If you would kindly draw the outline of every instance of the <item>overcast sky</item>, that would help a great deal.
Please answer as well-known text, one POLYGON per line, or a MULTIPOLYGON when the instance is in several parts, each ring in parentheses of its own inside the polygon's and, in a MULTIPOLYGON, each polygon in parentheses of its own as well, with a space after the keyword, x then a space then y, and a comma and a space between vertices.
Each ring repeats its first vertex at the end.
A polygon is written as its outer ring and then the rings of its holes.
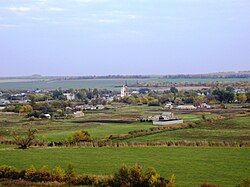
POLYGON ((238 70, 250 70, 250 0, 0 0, 0 76, 9 76, 39 74, 46 75, 97 75, 120 74, 160 74, 199 73, 238 70))

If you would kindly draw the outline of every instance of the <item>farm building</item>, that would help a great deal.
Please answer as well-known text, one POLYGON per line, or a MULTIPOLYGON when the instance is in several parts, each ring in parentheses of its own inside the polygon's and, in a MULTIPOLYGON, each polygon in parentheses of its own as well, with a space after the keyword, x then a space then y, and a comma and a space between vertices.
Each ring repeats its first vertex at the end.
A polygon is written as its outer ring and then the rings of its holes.
POLYGON ((171 112, 165 112, 160 115, 157 115, 152 117, 153 125, 165 125, 176 124, 183 123, 183 120, 175 118, 173 113, 171 112))
POLYGON ((77 111, 75 112, 74 113, 74 117, 78 118, 79 117, 83 117, 84 115, 85 114, 81 111, 77 111))
POLYGON ((67 100, 75 100, 75 94, 71 93, 65 93, 62 95, 66 96, 67 100))
POLYGON ((193 105, 179 105, 175 108, 177 109, 184 110, 194 110, 198 108, 193 105))

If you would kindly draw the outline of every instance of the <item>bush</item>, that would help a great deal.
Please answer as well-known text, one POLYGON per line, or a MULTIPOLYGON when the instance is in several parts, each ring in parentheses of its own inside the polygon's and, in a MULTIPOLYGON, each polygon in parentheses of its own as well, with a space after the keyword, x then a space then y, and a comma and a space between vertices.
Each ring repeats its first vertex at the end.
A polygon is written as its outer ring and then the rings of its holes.
POLYGON ((65 173, 63 169, 59 166, 56 166, 52 171, 52 179, 53 181, 62 182, 65 180, 65 173))
POLYGON ((0 166, 0 180, 1 178, 12 179, 18 179, 19 177, 19 173, 16 169, 16 168, 8 166, 7 166, 3 165, 5 166, 0 166))
POLYGON ((200 186, 202 187, 218 187, 218 185, 214 184, 205 183, 200 186))
POLYGON ((34 186, 37 184, 43 183, 45 182, 49 184, 52 182, 57 182, 59 186, 59 184, 65 184, 66 181, 70 185, 74 185, 101 186, 99 187, 110 186, 139 187, 152 187, 150 186, 159 187, 165 186, 171 187, 175 186, 175 180, 172 180, 173 176, 170 181, 166 180, 159 175, 153 168, 149 168, 144 173, 140 165, 136 164, 131 169, 127 168, 127 166, 123 165, 114 176, 78 175, 75 174, 72 166, 70 164, 66 171, 62 170, 60 166, 56 166, 51 172, 45 167, 38 169, 32 166, 25 170, 18 172, 15 168, 7 166, 0 166, 0 179, 19 179, 15 182, 21 181, 24 183, 28 181, 35 182, 34 185, 30 183, 26 183, 34 186))
POLYGON ((69 144, 73 144, 81 142, 88 142, 92 140, 89 133, 86 131, 80 130, 82 131, 77 131, 71 136, 67 138, 66 142, 71 143, 69 144))
POLYGON ((250 187, 250 178, 246 179, 245 179, 242 181, 241 182, 238 186, 237 184, 237 187, 250 187))
POLYGON ((122 165, 118 172, 118 173, 115 174, 114 179, 115 186, 121 186, 142 187, 147 187, 156 186, 154 187, 166 186, 170 184, 175 184, 175 181, 171 181, 173 182, 171 183, 163 178, 156 172, 154 168, 148 168, 144 173, 141 166, 137 164, 132 167, 132 168, 129 169, 125 166, 127 165, 122 165))

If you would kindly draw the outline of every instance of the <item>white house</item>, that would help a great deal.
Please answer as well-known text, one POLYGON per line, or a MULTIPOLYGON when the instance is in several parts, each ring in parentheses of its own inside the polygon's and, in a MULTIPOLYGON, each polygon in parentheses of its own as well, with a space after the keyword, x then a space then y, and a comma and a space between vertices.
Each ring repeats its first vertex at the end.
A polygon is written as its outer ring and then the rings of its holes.
POLYGON ((75 100, 75 94, 71 93, 65 93, 62 95, 66 96, 67 100, 75 100))
POLYGON ((51 119, 51 115, 49 114, 44 114, 43 116, 48 119, 51 119))
POLYGON ((175 108, 177 109, 184 110, 194 110, 198 108, 193 105, 179 105, 175 108))
POLYGON ((98 105, 97 104, 96 109, 101 110, 105 108, 104 105, 98 105))
POLYGON ((77 111, 75 112, 74 113, 74 117, 78 118, 79 117, 83 117, 84 115, 85 114, 81 111, 77 111))
POLYGON ((183 120, 175 118, 173 113, 171 112, 165 112, 163 113, 161 114, 163 115, 157 115, 153 117, 153 125, 163 125, 178 124, 183 123, 183 120))
POLYGON ((200 108, 204 108, 209 109, 212 107, 206 103, 202 103, 200 106, 200 108))
POLYGON ((166 103, 164 107, 166 109, 172 109, 173 107, 172 103, 166 103))

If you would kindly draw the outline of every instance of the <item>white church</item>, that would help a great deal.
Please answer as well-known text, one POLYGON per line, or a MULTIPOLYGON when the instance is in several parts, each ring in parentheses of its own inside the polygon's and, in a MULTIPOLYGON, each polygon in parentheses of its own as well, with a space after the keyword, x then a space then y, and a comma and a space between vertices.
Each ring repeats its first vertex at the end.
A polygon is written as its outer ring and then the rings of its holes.
POLYGON ((129 93, 127 84, 123 85, 123 87, 121 89, 121 98, 123 98, 129 96, 129 93))

